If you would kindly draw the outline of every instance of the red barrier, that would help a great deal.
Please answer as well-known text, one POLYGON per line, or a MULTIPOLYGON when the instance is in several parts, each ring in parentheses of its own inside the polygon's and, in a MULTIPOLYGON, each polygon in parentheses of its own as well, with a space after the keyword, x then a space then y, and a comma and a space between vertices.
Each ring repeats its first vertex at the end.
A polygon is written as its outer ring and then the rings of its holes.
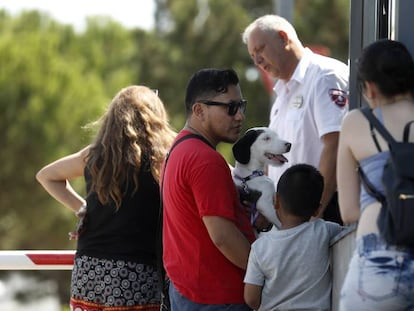
POLYGON ((22 250, 24 251, 0 251, 0 270, 71 270, 73 266, 75 251, 71 250, 67 251, 38 250, 34 251, 22 250))

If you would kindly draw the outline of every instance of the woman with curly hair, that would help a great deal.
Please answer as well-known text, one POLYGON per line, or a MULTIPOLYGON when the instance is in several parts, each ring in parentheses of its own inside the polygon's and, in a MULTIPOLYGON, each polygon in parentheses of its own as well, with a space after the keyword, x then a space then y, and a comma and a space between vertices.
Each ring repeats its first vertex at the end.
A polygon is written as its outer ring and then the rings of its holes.
POLYGON ((159 283, 156 266, 156 239, 157 223, 160 203, 159 188, 160 169, 165 156, 175 136, 175 132, 169 126, 167 114, 162 102, 154 91, 144 86, 128 86, 120 91, 113 99, 106 112, 99 121, 101 125, 94 142, 78 152, 62 158, 44 167, 37 173, 36 178, 51 196, 74 212, 80 219, 77 231, 71 237, 78 240, 77 249, 72 272, 70 310, 159 310, 160 298, 159 283), (86 199, 74 191, 69 182, 72 178, 85 177, 87 194, 86 199))

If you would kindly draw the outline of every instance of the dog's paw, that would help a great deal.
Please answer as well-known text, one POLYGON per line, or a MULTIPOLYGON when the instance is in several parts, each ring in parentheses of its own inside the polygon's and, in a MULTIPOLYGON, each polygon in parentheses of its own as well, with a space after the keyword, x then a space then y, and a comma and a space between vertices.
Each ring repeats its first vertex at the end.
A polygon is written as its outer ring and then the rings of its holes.
POLYGON ((261 214, 259 213, 253 225, 257 232, 267 232, 271 230, 273 226, 273 224, 269 221, 261 214))
POLYGON ((244 205, 248 205, 257 203, 258 200, 262 194, 262 192, 257 190, 251 189, 245 189, 245 188, 241 186, 237 186, 237 189, 239 194, 239 198, 240 202, 244 204, 244 205))

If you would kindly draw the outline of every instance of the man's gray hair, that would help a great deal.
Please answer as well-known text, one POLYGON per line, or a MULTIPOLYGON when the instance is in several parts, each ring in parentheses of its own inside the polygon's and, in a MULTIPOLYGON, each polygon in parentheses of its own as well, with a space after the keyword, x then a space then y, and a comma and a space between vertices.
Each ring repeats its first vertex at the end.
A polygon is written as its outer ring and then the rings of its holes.
POLYGON ((272 14, 268 14, 258 18, 246 27, 242 35, 242 39, 245 44, 248 44, 248 40, 252 31, 257 28, 263 31, 284 31, 292 41, 300 43, 296 31, 290 22, 284 18, 280 16, 272 14))

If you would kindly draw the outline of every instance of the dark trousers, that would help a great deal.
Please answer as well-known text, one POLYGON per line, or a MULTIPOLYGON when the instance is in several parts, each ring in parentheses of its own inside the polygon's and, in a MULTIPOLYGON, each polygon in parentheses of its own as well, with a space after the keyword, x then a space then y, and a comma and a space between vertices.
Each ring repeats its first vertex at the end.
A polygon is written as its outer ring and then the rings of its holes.
POLYGON ((336 191, 328 204, 323 214, 323 219, 328 221, 335 222, 343 226, 343 222, 340 215, 338 200, 338 195, 336 191))

